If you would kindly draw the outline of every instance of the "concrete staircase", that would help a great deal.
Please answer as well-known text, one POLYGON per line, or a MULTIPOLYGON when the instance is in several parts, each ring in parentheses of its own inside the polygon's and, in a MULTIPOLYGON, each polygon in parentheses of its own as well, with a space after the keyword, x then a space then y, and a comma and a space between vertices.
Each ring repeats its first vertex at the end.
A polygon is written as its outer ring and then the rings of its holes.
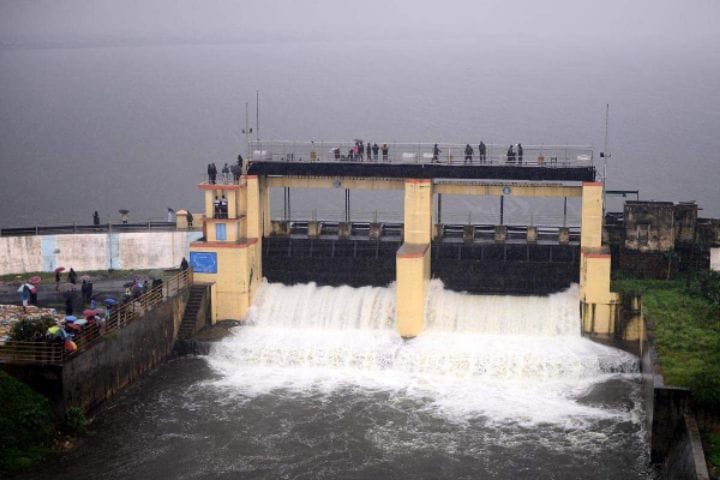
POLYGON ((208 290, 207 285, 191 285, 189 297, 179 329, 178 335, 178 339, 185 340, 192 338, 198 329, 197 326, 197 319, 204 302, 205 295, 208 290))

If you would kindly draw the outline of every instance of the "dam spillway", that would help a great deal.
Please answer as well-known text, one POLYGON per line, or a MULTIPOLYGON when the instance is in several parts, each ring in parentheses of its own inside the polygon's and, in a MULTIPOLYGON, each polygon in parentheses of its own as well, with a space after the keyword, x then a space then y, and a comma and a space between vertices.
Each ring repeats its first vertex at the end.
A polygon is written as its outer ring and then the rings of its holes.
POLYGON ((248 323, 214 346, 206 362, 219 377, 207 385, 251 412, 256 404, 269 402, 277 406, 296 443, 323 445, 337 456, 334 465, 343 464, 339 456, 353 457, 366 448, 361 464, 357 466, 358 478, 368 478, 367 472, 393 472, 406 478, 424 478, 439 465, 455 464, 454 477, 510 478, 521 468, 530 474, 559 460, 558 478, 645 478, 642 436, 642 411, 637 357, 581 337, 575 288, 545 297, 478 296, 447 291, 435 280, 430 287, 425 332, 410 340, 402 340, 395 328, 395 296, 392 287, 339 288, 309 284, 289 286, 266 283, 260 286, 248 323), (286 416, 302 403, 302 419, 286 416), (336 445, 316 437, 315 431, 324 431, 336 445), (435 464, 430 466, 419 458, 427 455, 435 464))

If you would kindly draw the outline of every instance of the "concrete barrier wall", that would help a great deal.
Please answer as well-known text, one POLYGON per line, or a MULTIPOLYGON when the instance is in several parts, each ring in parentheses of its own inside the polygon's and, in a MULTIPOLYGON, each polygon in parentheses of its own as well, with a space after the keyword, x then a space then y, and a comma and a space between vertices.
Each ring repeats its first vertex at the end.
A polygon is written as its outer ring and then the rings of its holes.
POLYGON ((189 294, 186 290, 181 294, 170 299, 144 316, 135 320, 127 326, 110 335, 106 335, 99 343, 77 357, 67 360, 62 368, 62 400, 63 408, 75 406, 90 410, 116 395, 122 388, 138 379, 162 363, 172 352, 189 294))
POLYGON ((171 231, 169 232, 144 232, 46 235, 32 236, 0 237, 0 275, 43 271, 50 272, 59 266, 72 267, 78 271, 118 269, 148 269, 177 267, 184 256, 188 257, 189 243, 197 240, 203 235, 199 231, 171 231))

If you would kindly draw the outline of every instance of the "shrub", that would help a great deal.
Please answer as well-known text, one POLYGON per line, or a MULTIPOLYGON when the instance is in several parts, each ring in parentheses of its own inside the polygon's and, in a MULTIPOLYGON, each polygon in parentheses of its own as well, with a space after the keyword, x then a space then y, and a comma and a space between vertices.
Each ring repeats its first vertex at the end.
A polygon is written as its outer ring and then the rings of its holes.
POLYGON ((14 324, 10 334, 11 338, 16 341, 34 341, 37 335, 44 337, 49 327, 55 325, 55 320, 51 317, 42 317, 38 319, 32 319, 24 318, 14 324))
POLYGON ((715 363, 707 363, 697 371, 690 375, 689 384, 693 397, 698 404, 707 408, 720 408, 720 367, 715 363))
POLYGON ((16 472, 33 464, 41 459, 49 450, 55 435, 51 405, 47 399, 36 393, 23 383, 0 371, 0 445, 4 445, 0 450, 0 474, 16 472))
POLYGON ((63 430, 67 433, 73 435, 87 435, 87 419, 82 409, 78 407, 70 407, 65 412, 65 418, 63 424, 63 430))

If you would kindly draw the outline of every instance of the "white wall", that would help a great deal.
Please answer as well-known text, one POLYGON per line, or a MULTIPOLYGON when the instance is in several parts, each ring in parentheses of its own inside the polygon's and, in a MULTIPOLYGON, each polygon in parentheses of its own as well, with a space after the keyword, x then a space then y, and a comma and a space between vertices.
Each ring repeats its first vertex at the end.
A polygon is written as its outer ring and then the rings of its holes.
POLYGON ((710 266, 711 270, 720 272, 720 247, 715 247, 710 249, 710 266))
POLYGON ((43 271, 52 271, 59 266, 71 267, 78 271, 117 269, 146 269, 178 267, 183 257, 188 255, 189 243, 200 238, 203 233, 196 231, 171 231, 167 232, 144 232, 55 235, 0 237, 0 275, 15 273, 25 273, 43 271))

